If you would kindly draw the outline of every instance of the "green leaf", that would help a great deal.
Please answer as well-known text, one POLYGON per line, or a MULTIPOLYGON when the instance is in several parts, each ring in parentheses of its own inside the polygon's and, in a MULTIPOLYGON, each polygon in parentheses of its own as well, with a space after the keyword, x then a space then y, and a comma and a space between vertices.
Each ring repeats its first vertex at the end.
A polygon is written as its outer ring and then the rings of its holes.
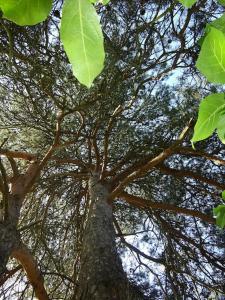
POLYGON ((225 224, 225 205, 218 205, 217 207, 213 209, 214 216, 216 217, 216 223, 219 227, 224 228, 225 224))
POLYGON ((88 0, 92 3, 100 3, 104 5, 107 5, 108 4, 110 0, 88 0))
POLYGON ((210 23, 210 27, 211 26, 219 30, 225 34, 225 14, 224 14, 219 18, 210 23))
POLYGON ((17 24, 22 26, 27 25, 34 25, 43 21, 46 19, 50 12, 52 7, 52 0, 37 0, 33 1, 29 0, 0 0, 0 7, 3 12, 3 17, 17 24))
POLYGON ((218 0, 218 3, 224 6, 225 6, 225 0, 218 0))
POLYGON ((195 4, 197 0, 179 0, 179 2, 187 8, 191 8, 189 7, 193 6, 194 2, 195 4))
POLYGON ((213 133, 216 128, 220 129, 223 127, 222 124, 223 120, 225 121, 224 115, 225 109, 225 95, 222 93, 215 93, 217 94, 212 94, 203 99, 200 104, 198 117, 197 122, 194 129, 194 137, 193 135, 191 142, 195 142, 206 139, 207 138, 213 133))
POLYGON ((203 42, 199 56, 196 65, 199 70, 206 76, 209 81, 216 83, 225 83, 225 35, 219 30, 215 28, 210 26, 210 30, 203 42))
POLYGON ((217 133, 219 137, 223 144, 224 143, 225 145, 225 117, 224 113, 222 113, 218 122, 217 127, 217 133))
POLYGON ((73 72, 75 76, 80 82, 88 87, 90 87, 94 79, 102 70, 105 56, 103 42, 103 36, 97 14, 92 4, 87 0, 66 0, 63 7, 61 27, 61 39, 70 62, 73 68, 73 72))
POLYGON ((222 199, 225 200, 225 190, 223 191, 222 192, 222 199))

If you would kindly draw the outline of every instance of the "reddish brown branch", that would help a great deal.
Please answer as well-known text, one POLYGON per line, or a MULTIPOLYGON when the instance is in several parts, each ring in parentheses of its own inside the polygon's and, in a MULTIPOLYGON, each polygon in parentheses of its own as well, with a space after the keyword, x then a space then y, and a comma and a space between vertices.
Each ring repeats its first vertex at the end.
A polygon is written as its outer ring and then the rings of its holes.
POLYGON ((29 183, 26 187, 26 188, 25 192, 27 193, 33 185, 39 175, 41 171, 44 167, 48 161, 52 156, 55 150, 59 144, 60 140, 61 130, 61 124, 63 120, 64 116, 63 112, 61 111, 60 110, 57 116, 56 129, 56 130, 53 144, 50 146, 47 152, 41 161, 36 160, 36 167, 32 173, 32 177, 30 178, 29 183))
POLYGON ((21 247, 17 249, 12 252, 12 256, 20 262, 23 268, 26 273, 30 283, 33 286, 36 297, 40 300, 49 300, 49 298, 45 289, 44 284, 44 280, 40 271, 38 268, 37 264, 33 257, 25 245, 21 244, 21 247))
POLYGON ((171 175, 179 178, 188 177, 189 177, 202 182, 216 187, 222 190, 225 189, 225 184, 222 184, 212 179, 209 179, 194 172, 190 171, 173 169, 165 166, 163 165, 157 166, 159 167, 157 168, 165 174, 171 175))
POLYGON ((168 211, 174 213, 180 214, 184 214, 188 216, 196 217, 200 219, 205 222, 212 223, 210 224, 215 224, 215 219, 203 213, 196 210, 179 207, 176 206, 171 204, 164 203, 154 202, 150 200, 147 200, 141 197, 131 195, 125 192, 121 192, 119 196, 119 197, 123 199, 128 203, 139 208, 151 209, 156 210, 161 210, 168 211))
POLYGON ((26 152, 18 151, 11 151, 7 149, 0 149, 0 155, 7 156, 5 157, 11 158, 15 158, 22 159, 26 160, 31 161, 36 159, 36 155, 31 154, 26 152))
POLYGON ((134 171, 131 167, 132 172, 121 180, 121 181, 112 192, 110 195, 109 200, 112 200, 111 201, 117 197, 124 189, 127 185, 136 179, 144 176, 156 166, 160 164, 167 158, 176 152, 176 149, 184 139, 186 136, 189 130, 192 125, 192 118, 182 131, 177 140, 171 146, 160 153, 160 154, 144 163, 139 165, 137 163, 137 167, 134 171))
POLYGON ((116 198, 120 193, 128 184, 134 180, 143 176, 147 173, 157 165, 161 163, 168 157, 173 153, 173 148, 169 148, 160 153, 160 154, 149 161, 144 165, 133 172, 122 180, 117 186, 111 194, 110 196, 110 200, 112 200, 116 198))

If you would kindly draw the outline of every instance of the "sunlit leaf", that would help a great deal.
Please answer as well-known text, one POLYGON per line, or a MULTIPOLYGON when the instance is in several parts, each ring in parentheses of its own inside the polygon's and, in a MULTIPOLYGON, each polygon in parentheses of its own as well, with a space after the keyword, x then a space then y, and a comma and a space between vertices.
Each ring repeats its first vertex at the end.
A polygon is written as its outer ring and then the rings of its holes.
POLYGON ((213 209, 214 216, 216 217, 216 223, 219 227, 224 228, 225 224, 225 205, 221 205, 217 206, 217 207, 213 209))
POLYGON ((37 0, 33 1, 29 0, 0 0, 0 7, 3 12, 3 17, 8 19, 19 25, 23 26, 24 25, 34 25, 43 21, 46 19, 50 12, 52 7, 52 0, 37 0))
POLYGON ((194 129, 194 134, 192 140, 192 142, 196 142, 208 138, 213 133, 215 129, 219 129, 223 128, 222 123, 223 122, 225 122, 224 116, 225 110, 225 95, 222 93, 216 93, 218 94, 214 94, 210 95, 202 100, 200 104, 198 117, 197 122, 194 129))
POLYGON ((217 29, 221 31, 225 34, 225 14, 224 14, 219 18, 210 23, 210 25, 217 29))
POLYGON ((189 7, 193 6, 194 2, 195 4, 197 0, 179 0, 179 2, 187 8, 191 8, 189 7))
POLYGON ((202 45, 199 57, 196 64, 197 68, 205 75, 210 82, 219 83, 225 83, 225 35, 219 30, 213 27, 210 27, 210 31, 205 38, 202 45))
POLYGON ((103 69, 104 57, 105 57, 103 43, 103 36, 97 14, 92 4, 87 0, 66 0, 63 9, 61 27, 61 37, 65 50, 72 65, 74 74, 80 82, 88 87, 90 87, 94 79, 103 69))

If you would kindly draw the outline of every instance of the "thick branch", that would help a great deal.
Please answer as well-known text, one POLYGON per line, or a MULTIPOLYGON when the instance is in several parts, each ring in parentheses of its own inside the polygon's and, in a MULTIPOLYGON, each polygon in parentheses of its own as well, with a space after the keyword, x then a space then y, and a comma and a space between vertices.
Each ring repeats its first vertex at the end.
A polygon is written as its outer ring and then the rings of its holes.
POLYGON ((215 219, 203 213, 196 210, 189 209, 175 206, 175 205, 164 203, 154 202, 150 200, 147 200, 141 197, 131 195, 125 192, 121 192, 119 196, 119 197, 123 199, 130 204, 139 208, 143 208, 157 210, 161 210, 168 211, 174 213, 180 214, 184 214, 188 216, 196 217, 200 219, 205 222, 212 223, 210 224, 215 224, 215 219))
POLYGON ((171 147, 168 148, 161 152, 160 154, 153 158, 149 160, 143 165, 142 165, 123 179, 117 186, 110 195, 109 200, 112 200, 116 198, 124 189, 127 185, 136 179, 144 176, 157 165, 162 163, 163 161, 174 153, 176 149, 184 139, 186 136, 189 130, 192 125, 192 118, 182 131, 178 138, 171 147))
POLYGON ((36 155, 31 154, 26 152, 16 151, 11 151, 7 149, 0 149, 0 155, 2 155, 11 158, 9 157, 13 158, 17 158, 26 160, 31 161, 36 159, 36 155))
POLYGON ((20 262, 23 268, 27 274, 29 281, 33 287, 35 292, 36 297, 40 300, 49 300, 49 298, 45 289, 44 284, 44 280, 40 271, 38 268, 37 264, 33 257, 26 246, 22 244, 21 243, 21 247, 17 249, 12 252, 12 256, 20 262))
POLYGON ((225 184, 222 184, 212 179, 209 179, 194 172, 190 171, 173 169, 165 166, 164 165, 160 165, 159 167, 158 165, 158 169, 164 173, 164 174, 168 174, 179 178, 188 177, 189 177, 202 182, 216 187, 222 190, 225 189, 225 184))
MULTIPOLYGON (((32 176, 30 177, 29 184, 27 184, 26 188, 26 192, 28 192, 33 185, 36 179, 39 175, 41 171, 44 167, 48 161, 52 156, 55 150, 59 144, 60 140, 61 130, 61 122, 63 121, 64 115, 62 111, 60 111, 57 116, 56 129, 54 140, 53 144, 50 147, 45 155, 41 161, 36 160, 35 163, 35 168, 32 169, 32 176)), ((27 174, 29 174, 29 167, 26 173, 27 174)))
POLYGON ((121 182, 114 190, 111 194, 110 197, 111 200, 115 199, 126 186, 134 180, 143 176, 151 170, 157 165, 161 163, 174 152, 172 148, 168 148, 162 152, 157 156, 149 161, 143 166, 137 170, 132 173, 121 181, 121 182))

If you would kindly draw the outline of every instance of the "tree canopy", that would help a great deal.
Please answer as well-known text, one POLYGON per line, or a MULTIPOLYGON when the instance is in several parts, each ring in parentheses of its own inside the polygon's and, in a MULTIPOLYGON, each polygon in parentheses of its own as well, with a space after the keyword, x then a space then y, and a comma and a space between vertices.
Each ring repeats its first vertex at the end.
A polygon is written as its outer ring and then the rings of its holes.
MULTIPOLYGON (((213 208, 220 226, 224 226, 224 209, 221 193, 225 188, 224 174, 225 170, 223 116, 224 98, 222 82, 215 79, 217 73, 213 71, 214 62, 207 44, 212 35, 221 34, 223 1, 181 1, 184 5, 173 0, 147 1, 113 0, 87 5, 97 12, 104 40, 105 60, 103 70, 94 82, 89 78, 88 89, 74 76, 83 62, 73 63, 66 44, 71 44, 79 53, 79 46, 74 45, 79 38, 79 24, 59 25, 66 10, 74 17, 71 7, 75 7, 82 1, 68 1, 63 13, 63 1, 55 0, 39 24, 32 26, 17 26, 4 8, 4 1, 0 1, 2 12, 0 41, 1 73, 0 130, 0 189, 1 193, 0 250, 0 294, 2 299, 130 299, 159 299, 209 299, 217 296, 220 300, 225 293, 224 286, 224 231, 216 226, 216 220, 213 216, 213 208), (203 56, 209 58, 209 64, 204 63, 203 56), (202 98, 197 122, 199 103, 202 98), (214 134, 216 128, 220 139, 214 134)), ((91 40, 91 51, 98 52, 100 46, 91 40)), ((101 62, 103 65, 104 53, 100 52, 101 62)), ((43 4, 51 1, 36 1, 43 4)))

